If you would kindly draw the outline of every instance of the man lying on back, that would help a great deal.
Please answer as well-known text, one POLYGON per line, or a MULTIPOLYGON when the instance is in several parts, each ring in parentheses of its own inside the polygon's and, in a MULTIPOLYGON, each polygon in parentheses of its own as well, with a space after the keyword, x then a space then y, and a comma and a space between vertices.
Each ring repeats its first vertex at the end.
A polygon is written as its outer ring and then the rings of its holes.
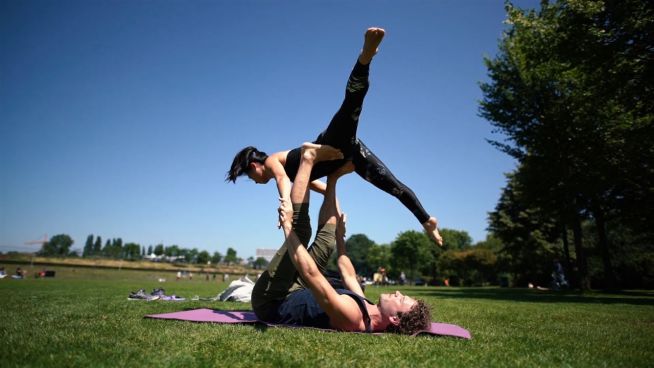
POLYGON ((344 239, 346 216, 340 213, 336 196, 336 183, 339 177, 354 170, 350 163, 328 176, 326 192, 319 214, 318 230, 314 242, 306 249, 312 233, 308 211, 310 174, 314 163, 342 158, 341 152, 329 146, 305 143, 302 148, 301 163, 291 191, 292 208, 282 203, 280 215, 285 236, 285 241, 255 285, 252 295, 252 307, 258 318, 267 322, 300 325, 349 331, 375 332, 388 331, 410 334, 426 329, 430 326, 431 318, 429 307, 423 301, 414 299, 399 292, 381 295, 378 303, 374 304, 366 298, 357 280, 355 270, 346 252, 344 239), (338 267, 345 289, 334 289, 324 275, 328 261, 335 245, 338 252, 338 267))

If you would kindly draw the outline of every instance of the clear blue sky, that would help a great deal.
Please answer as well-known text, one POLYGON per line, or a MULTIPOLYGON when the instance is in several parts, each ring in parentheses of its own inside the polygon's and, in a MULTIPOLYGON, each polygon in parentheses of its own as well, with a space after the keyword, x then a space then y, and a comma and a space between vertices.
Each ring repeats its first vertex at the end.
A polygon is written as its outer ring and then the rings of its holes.
MULTIPOLYGON (((164 244, 222 252, 232 246, 243 259, 254 255, 256 248, 278 248, 284 236, 276 227, 277 192, 274 184, 255 185, 246 179, 231 185, 223 180, 236 151, 249 144, 271 153, 311 140, 325 127, 342 100, 345 83, 362 43, 365 28, 380 25, 388 32, 371 67, 371 85, 360 120, 359 137, 416 193, 426 209, 440 220, 441 227, 467 231, 478 242, 486 237, 487 213, 493 210, 505 181, 504 173, 513 170, 514 161, 484 141, 493 137, 489 123, 478 117, 479 83, 487 78, 482 56, 496 54, 505 16, 502 0, 366 1, 124 1, 40 1, 1 0, 0 9, 0 251, 39 249, 23 243, 46 235, 69 234, 80 249, 89 234, 147 245, 164 244)), ((341 180, 339 194, 344 210, 349 216, 348 234, 363 233, 379 244, 389 243, 401 232, 422 227, 397 200, 371 186, 354 174, 341 180)), ((538 0, 514 2, 525 9, 538 6, 538 0)), ((314 195, 312 214, 318 210, 320 196, 314 195)))

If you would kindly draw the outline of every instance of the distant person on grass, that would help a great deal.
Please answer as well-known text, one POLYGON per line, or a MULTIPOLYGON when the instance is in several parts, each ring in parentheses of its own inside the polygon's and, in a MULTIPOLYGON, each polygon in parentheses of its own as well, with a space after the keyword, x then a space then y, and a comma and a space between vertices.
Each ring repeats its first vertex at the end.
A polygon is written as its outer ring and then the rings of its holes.
MULTIPOLYGON (((368 78, 370 63, 377 52, 385 33, 382 28, 369 28, 365 34, 362 50, 350 75, 346 88, 344 101, 326 129, 318 137, 313 143, 329 145, 339 149, 344 155, 344 159, 317 164, 311 174, 311 189, 324 194, 326 185, 318 179, 326 176, 343 165, 345 161, 351 162, 357 174, 378 188, 394 196, 411 211, 424 228, 430 238, 442 247, 442 238, 439 232, 436 218, 427 213, 412 190, 398 180, 384 164, 356 135, 363 101, 369 87, 368 78)), ((295 180, 300 162, 300 148, 278 152, 268 155, 249 145, 237 153, 225 180, 235 182, 240 175, 246 175, 258 184, 264 184, 275 178, 282 203, 289 200, 291 182, 295 180)))
POLYGON ((286 240, 256 283, 252 293, 252 307, 258 318, 267 322, 335 329, 345 331, 373 332, 388 331, 410 334, 429 328, 431 321, 430 309, 423 301, 413 299, 398 292, 380 295, 378 305, 366 299, 358 281, 354 267, 346 253, 344 237, 346 216, 340 213, 335 191, 337 179, 352 170, 352 165, 346 165, 328 175, 323 202, 319 212, 318 230, 313 244, 307 249, 312 231, 308 212, 310 175, 315 163, 344 157, 339 151, 331 147, 305 143, 302 148, 300 166, 290 193, 291 205, 286 205, 283 201, 280 210, 281 224, 286 240), (335 245, 338 252, 338 268, 346 289, 334 289, 323 274, 335 245))

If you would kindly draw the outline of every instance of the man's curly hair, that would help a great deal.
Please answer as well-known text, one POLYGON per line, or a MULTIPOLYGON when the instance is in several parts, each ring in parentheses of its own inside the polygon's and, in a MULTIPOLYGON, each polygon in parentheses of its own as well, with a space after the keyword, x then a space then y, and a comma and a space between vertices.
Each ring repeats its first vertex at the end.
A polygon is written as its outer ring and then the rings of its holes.
POLYGON ((429 306, 422 300, 418 299, 416 304, 407 312, 398 312, 399 321, 399 325, 389 325, 388 331, 403 334, 412 335, 429 328, 431 324, 431 312, 429 306))

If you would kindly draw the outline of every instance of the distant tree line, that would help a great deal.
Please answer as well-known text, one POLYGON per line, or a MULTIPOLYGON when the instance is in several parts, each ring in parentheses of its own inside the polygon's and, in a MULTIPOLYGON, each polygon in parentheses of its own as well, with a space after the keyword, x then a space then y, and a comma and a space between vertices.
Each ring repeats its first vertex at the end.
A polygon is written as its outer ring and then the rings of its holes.
MULTIPOLYGON (((212 254, 205 250, 199 250, 195 248, 184 248, 177 245, 166 246, 162 244, 143 246, 132 242, 126 243, 120 238, 107 239, 103 245, 102 237, 89 234, 81 254, 82 258, 101 258, 131 260, 139 260, 151 255, 166 257, 177 262, 181 262, 197 264, 206 264, 210 262, 214 264, 240 264, 242 260, 235 249, 229 247, 225 255, 217 251, 212 254)), ((74 242, 68 234, 60 234, 52 237, 44 243, 38 253, 42 256, 67 257, 80 257, 78 253, 70 250, 74 242)), ((265 259, 251 261, 252 267, 261 267, 265 259)))
MULTIPOLYGON (((502 272, 498 254, 501 248, 498 240, 490 237, 484 241, 473 244, 472 239, 466 231, 450 229, 441 229, 441 234, 444 239, 444 248, 437 247, 424 233, 413 230, 402 232, 389 244, 377 244, 364 234, 355 234, 346 239, 346 247, 350 258, 359 275, 370 278, 381 268, 385 269, 389 278, 396 281, 403 271, 409 282, 414 283, 418 281, 434 285, 442 285, 445 280, 449 280, 450 285, 489 285, 498 283, 498 277, 502 272)), ((336 270, 334 257, 330 269, 336 270)))

